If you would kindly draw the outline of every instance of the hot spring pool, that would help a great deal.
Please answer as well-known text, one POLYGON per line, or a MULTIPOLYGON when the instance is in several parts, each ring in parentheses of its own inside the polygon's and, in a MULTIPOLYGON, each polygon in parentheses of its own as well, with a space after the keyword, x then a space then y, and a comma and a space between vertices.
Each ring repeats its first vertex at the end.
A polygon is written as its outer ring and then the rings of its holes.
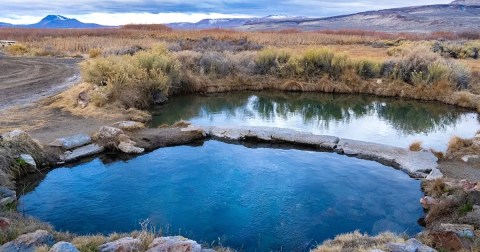
POLYGON ((101 157, 71 168, 66 167, 52 170, 34 190, 21 197, 18 210, 53 224, 57 229, 82 234, 97 233, 126 232, 141 228, 138 222, 148 219, 151 224, 167 235, 182 235, 200 242, 211 243, 220 239, 225 246, 245 251, 267 251, 271 250, 302 251, 338 234, 358 230, 372 234, 387 230, 401 233, 414 234, 421 230, 416 221, 424 214, 418 201, 422 194, 419 181, 410 178, 402 172, 372 161, 361 160, 337 154, 290 149, 252 148, 210 140, 196 146, 183 146, 163 148, 127 161, 103 163, 101 157))

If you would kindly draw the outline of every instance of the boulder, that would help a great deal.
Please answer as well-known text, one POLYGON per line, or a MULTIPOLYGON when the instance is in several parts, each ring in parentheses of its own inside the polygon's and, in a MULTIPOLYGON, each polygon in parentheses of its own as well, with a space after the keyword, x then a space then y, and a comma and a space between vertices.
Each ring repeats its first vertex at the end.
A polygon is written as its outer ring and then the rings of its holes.
POLYGON ((0 229, 1 231, 5 231, 8 230, 11 224, 11 222, 8 218, 0 217, 0 229))
POLYGON ((465 247, 464 246, 461 240, 457 235, 455 232, 434 232, 429 235, 429 239, 432 241, 436 248, 440 248, 444 250, 451 251, 458 251, 465 247))
POLYGON ((144 152, 145 150, 142 148, 136 147, 132 141, 128 141, 130 142, 122 142, 118 145, 118 149, 122 151, 123 153, 132 154, 140 154, 144 152))
POLYGON ((35 161, 33 157, 29 154, 21 154, 20 157, 26 164, 28 170, 26 171, 29 173, 33 173, 37 171, 37 166, 35 161))
POLYGON ((444 177, 442 172, 438 169, 437 170, 436 168, 432 170, 426 178, 426 180, 431 181, 443 178, 444 177))
POLYGON ((172 252, 201 252, 202 250, 200 245, 196 242, 188 239, 181 236, 170 236, 168 237, 162 237, 154 239, 152 243, 149 246, 148 252, 163 252, 167 251, 172 252))
POLYGON ((472 204, 475 205, 480 205, 480 191, 474 190, 467 193, 467 201, 472 204))
POLYGON ((141 243, 140 239, 135 239, 131 237, 125 237, 112 242, 106 243, 98 247, 98 249, 102 252, 134 252, 139 251, 141 243))
POLYGON ((423 244, 417 240, 413 238, 412 238, 403 243, 391 243, 387 244, 387 247, 389 251, 398 252, 436 252, 436 250, 423 244))
POLYGON ((83 133, 79 134, 63 138, 56 139, 54 142, 50 143, 50 146, 62 147, 63 148, 67 150, 68 150, 80 147, 91 143, 92 141, 91 137, 86 134, 83 133))
POLYGON ((123 130, 134 130, 141 129, 145 128, 145 125, 143 123, 132 121, 122 121, 114 124, 115 127, 120 129, 123 130))
POLYGON ((121 134, 125 134, 124 133, 121 129, 113 127, 106 126, 102 126, 99 131, 95 134, 95 137, 98 139, 110 139, 115 138, 121 134))
POLYGON ((16 193, 15 191, 11 190, 8 188, 0 186, 0 207, 2 207, 12 203, 16 201, 17 200, 16 193))
POLYGON ((1 246, 0 251, 5 252, 16 252, 20 251, 25 252, 34 252, 36 249, 36 247, 44 245, 50 246, 54 244, 54 238, 51 234, 44 230, 37 230, 36 232, 24 234, 19 236, 18 238, 1 246))
POLYGON ((155 91, 153 94, 153 103, 156 105, 162 104, 168 101, 168 99, 163 93, 159 91, 155 91))
POLYGON ((80 252, 73 244, 66 242, 62 241, 53 245, 53 247, 48 251, 51 252, 80 252))
POLYGON ((100 153, 104 151, 104 147, 96 144, 91 144, 79 148, 72 151, 69 151, 65 152, 63 156, 61 157, 63 161, 68 162, 80 159, 81 158, 91 156, 100 153))
POLYGON ((2 135, 3 140, 8 141, 18 141, 28 139, 32 140, 31 139, 30 135, 25 132, 21 130, 16 130, 9 132, 2 135))
POLYGON ((435 205, 439 203, 440 202, 436 199, 430 196, 425 196, 420 199, 420 203, 421 203, 424 209, 429 209, 431 205, 435 205))
POLYGON ((474 227, 473 225, 463 224, 455 224, 445 223, 441 223, 439 229, 439 231, 446 232, 452 232, 456 233, 459 237, 463 237, 472 238, 475 236, 474 227))

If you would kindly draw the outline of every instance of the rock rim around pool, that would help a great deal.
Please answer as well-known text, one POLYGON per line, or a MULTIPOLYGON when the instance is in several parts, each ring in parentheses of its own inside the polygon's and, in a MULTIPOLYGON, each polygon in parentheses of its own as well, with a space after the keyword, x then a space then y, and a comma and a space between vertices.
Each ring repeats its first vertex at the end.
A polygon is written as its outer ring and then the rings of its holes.
POLYGON ((289 129, 268 127, 232 127, 214 126, 204 127, 191 125, 183 130, 197 131, 201 128, 208 136, 225 141, 245 141, 251 139, 255 139, 263 142, 278 143, 286 143, 300 145, 304 145, 357 157, 363 159, 373 160, 399 169, 405 172, 412 177, 417 178, 426 178, 435 179, 442 178, 443 174, 437 169, 438 165, 437 163, 438 159, 432 152, 428 151, 413 152, 408 149, 381 144, 341 138, 333 136, 319 135, 289 129))

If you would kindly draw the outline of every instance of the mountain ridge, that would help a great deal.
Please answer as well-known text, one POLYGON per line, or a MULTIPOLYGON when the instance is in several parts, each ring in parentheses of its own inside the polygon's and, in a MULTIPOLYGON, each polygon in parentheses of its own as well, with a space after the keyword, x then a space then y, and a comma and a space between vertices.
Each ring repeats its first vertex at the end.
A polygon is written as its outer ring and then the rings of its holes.
POLYGON ((105 26, 93 23, 83 23, 76 19, 72 18, 68 18, 64 16, 60 15, 54 15, 50 14, 45 17, 38 22, 33 24, 20 25, 16 25, 5 23, 0 22, 0 27, 28 28, 47 29, 61 29, 59 28, 68 29, 75 29, 98 28, 103 28, 108 26, 105 26))

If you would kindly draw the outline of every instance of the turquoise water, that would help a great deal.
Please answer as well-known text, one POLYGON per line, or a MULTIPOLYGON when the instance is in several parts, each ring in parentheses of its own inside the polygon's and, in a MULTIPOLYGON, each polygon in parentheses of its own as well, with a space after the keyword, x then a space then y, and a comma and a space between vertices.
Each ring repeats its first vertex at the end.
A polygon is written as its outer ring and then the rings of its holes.
POLYGON ((158 230, 163 230, 163 234, 180 234, 204 243, 220 242, 224 245, 244 251, 304 251, 319 243, 338 234, 358 230, 374 234, 385 230, 414 234, 422 230, 415 221, 424 215, 418 200, 422 195, 419 181, 411 179, 404 173, 374 162, 347 157, 338 154, 289 149, 251 148, 211 140, 197 146, 183 146, 163 148, 127 161, 102 162, 101 158, 69 168, 59 168, 49 172, 35 189, 20 198, 18 210, 50 223, 58 229, 84 234, 93 233, 126 232, 140 228, 139 222, 146 219, 158 230))
POLYGON ((478 113, 439 103, 376 97, 365 95, 352 95, 309 93, 263 92, 234 92, 236 93, 214 94, 205 96, 193 95, 174 97, 165 105, 158 107, 153 111, 155 115, 152 128, 165 123, 170 124, 182 119, 198 125, 215 125, 266 126, 287 128, 319 134, 331 135, 353 139, 387 144, 401 147, 405 147, 417 140, 421 140, 425 147, 445 151, 450 138, 455 135, 472 138, 480 127, 478 113))

